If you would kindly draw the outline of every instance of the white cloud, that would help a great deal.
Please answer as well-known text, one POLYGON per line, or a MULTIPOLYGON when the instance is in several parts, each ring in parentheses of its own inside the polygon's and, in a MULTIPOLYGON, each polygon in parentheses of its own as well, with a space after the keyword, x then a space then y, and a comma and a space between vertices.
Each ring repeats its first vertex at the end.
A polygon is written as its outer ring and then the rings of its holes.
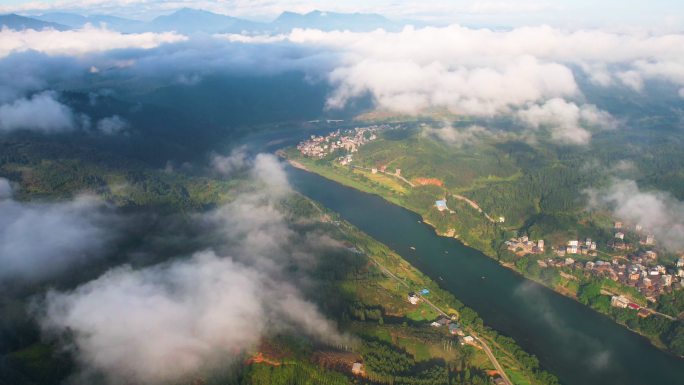
POLYGON ((579 106, 574 103, 569 103, 562 99, 556 98, 548 101, 540 105, 535 104, 523 110, 518 111, 517 117, 534 129, 544 128, 549 130, 553 139, 563 143, 576 144, 584 144, 588 143, 591 137, 591 133, 582 126, 596 126, 606 128, 613 128, 615 124, 611 116, 606 112, 598 109, 592 105, 585 105, 579 106))
POLYGON ((445 107, 456 113, 486 116, 508 113, 532 104, 543 104, 552 99, 562 98, 569 102, 578 102, 584 98, 570 68, 578 67, 587 73, 592 83, 606 87, 619 82, 637 90, 642 89, 644 81, 657 78, 684 85, 684 55, 677 47, 684 46, 684 35, 676 34, 667 35, 621 34, 595 30, 565 31, 546 26, 517 28, 509 31, 495 31, 484 29, 472 29, 454 25, 447 27, 407 28, 395 33, 380 30, 366 33, 310 30, 295 30, 286 35, 267 36, 224 35, 220 38, 252 44, 274 44, 285 41, 341 53, 341 59, 330 73, 329 80, 337 89, 328 99, 329 108, 339 108, 354 98, 370 94, 379 107, 413 114, 429 107, 445 107))
POLYGON ((129 123, 118 115, 115 115, 101 119, 97 123, 97 130, 105 134, 111 135, 119 133, 125 130, 129 127, 129 123))
POLYGON ((239 147, 232 150, 228 156, 217 154, 212 154, 210 162, 213 170, 224 176, 229 176, 241 171, 244 171, 249 164, 248 155, 244 147, 239 147))
POLYGON ((443 142, 456 147, 461 147, 466 145, 470 145, 475 143, 484 137, 491 136, 492 132, 486 128, 481 126, 473 125, 463 128, 454 126, 450 123, 445 121, 440 127, 434 127, 428 126, 423 129, 423 134, 435 137, 437 139, 443 142))
POLYGON ((644 86, 644 82, 643 78, 640 73, 634 70, 630 70, 628 71, 618 72, 615 76, 626 86, 636 91, 642 91, 644 86))
POLYGON ((59 102, 56 93, 50 91, 46 91, 27 98, 22 98, 9 103, 0 105, 0 132, 6 132, 24 129, 49 133, 69 131, 75 129, 76 125, 74 115, 69 107, 59 102))
POLYGON ((642 225, 645 230, 651 232, 664 247, 672 251, 680 252, 684 250, 684 203, 678 200, 668 193, 657 191, 643 191, 634 180, 614 180, 609 188, 602 190, 589 190, 590 202, 591 207, 607 207, 611 209, 616 217, 634 224, 642 225))
POLYGON ((642 60, 638 61, 635 65, 636 68, 642 76, 652 78, 663 79, 680 85, 684 85, 684 61, 668 59, 664 60, 650 61, 642 60))
POLYGON ((2 200, 7 199, 12 197, 12 187, 10 183, 7 179, 3 178, 0 177, 0 200, 2 200))
POLYGON ((436 62, 421 64, 407 60, 403 61, 365 60, 351 66, 338 68, 331 75, 331 80, 338 88, 328 101, 330 107, 341 107, 351 98, 360 96, 367 92, 373 95, 379 107, 405 112, 414 113, 429 107, 446 107, 455 113, 489 116, 509 112, 510 108, 553 96, 572 96, 578 91, 571 71, 566 67, 556 64, 543 64, 530 57, 523 57, 515 61, 495 66, 470 68, 460 66, 452 67, 445 63, 436 62))
POLYGON ((0 264, 0 279, 16 278, 41 279, 64 271, 68 268, 98 256, 104 246, 115 234, 116 218, 108 212, 101 202, 92 197, 82 196, 72 201, 56 203, 24 203, 9 198, 6 180, 0 178, 4 199, 0 201, 0 264))
POLYGON ((13 53, 31 50, 51 55, 64 55, 79 56, 91 53, 102 52, 117 49, 133 48, 144 49, 153 48, 165 43, 175 43, 187 40, 187 37, 174 32, 125 34, 109 30, 104 27, 98 28, 88 25, 78 30, 59 31, 50 29, 41 31, 31 30, 18 31, 7 29, 0 30, 0 59, 13 53))

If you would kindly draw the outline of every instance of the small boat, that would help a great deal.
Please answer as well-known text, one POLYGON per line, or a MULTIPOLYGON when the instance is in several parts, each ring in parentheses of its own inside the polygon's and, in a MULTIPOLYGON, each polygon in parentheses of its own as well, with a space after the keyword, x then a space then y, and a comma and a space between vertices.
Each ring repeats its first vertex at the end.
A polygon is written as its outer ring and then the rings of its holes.
POLYGON ((445 254, 448 254, 448 251, 444 251, 445 254))
POLYGON ((438 279, 442 281, 443 281, 443 278, 440 276, 438 276, 438 279))
POLYGON ((415 251, 417 249, 413 246, 410 246, 410 249, 415 251))
POLYGON ((481 279, 486 279, 486 277, 484 276, 482 276, 481 279))

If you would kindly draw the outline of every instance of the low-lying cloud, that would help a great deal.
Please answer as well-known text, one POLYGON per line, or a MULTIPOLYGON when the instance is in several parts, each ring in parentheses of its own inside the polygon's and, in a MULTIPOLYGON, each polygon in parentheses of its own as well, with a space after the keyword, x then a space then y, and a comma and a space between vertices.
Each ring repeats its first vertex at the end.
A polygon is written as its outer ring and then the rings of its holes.
POLYGON ((0 280, 11 279, 33 280, 44 279, 63 272, 78 265, 90 262, 100 256, 108 242, 115 236, 117 219, 100 201, 93 197, 81 196, 71 201, 55 203, 27 203, 17 201, 11 198, 11 189, 7 181, 0 177, 0 264, 0 280))
POLYGON ((139 270, 123 267, 112 270, 98 279, 67 293, 50 292, 45 299, 47 304, 43 326, 48 331, 70 330, 74 340, 73 350, 80 364, 88 370, 104 372, 113 383, 160 383, 180 379, 200 369, 211 369, 220 359, 223 365, 234 363, 247 349, 255 347, 263 335, 296 329, 329 342, 337 336, 334 326, 321 315, 312 304, 304 300, 294 287, 228 257, 219 257, 211 251, 194 254, 189 260, 139 270))
POLYGON ((615 216, 634 225, 638 224, 642 226, 645 231, 655 235, 656 241, 669 250, 680 252, 684 250, 684 202, 679 201, 669 193, 658 191, 646 191, 641 189, 634 180, 614 180, 609 188, 602 190, 589 190, 590 203, 592 207, 606 207, 612 210, 615 216))
POLYGON ((76 119, 71 109, 67 106, 59 101, 55 92, 45 91, 26 98, 22 98, 9 103, 0 105, 0 132, 7 132, 19 130, 29 130, 50 133, 70 131, 76 129, 76 119))
POLYGON ((10 183, 7 179, 4 178, 0 178, 0 200, 11 198, 13 191, 12 187, 10 183))
POLYGON ((605 128, 614 128, 616 124, 614 119, 609 113, 600 110, 595 106, 586 104, 579 106, 574 103, 570 103, 558 98, 554 98, 541 105, 533 105, 517 112, 518 118, 527 125, 536 130, 541 129, 546 129, 550 132, 552 139, 558 142, 572 144, 585 144, 590 141, 591 133, 586 127, 605 128))
POLYGON ((230 176, 236 173, 243 171, 248 167, 249 163, 248 155, 244 147, 239 147, 232 150, 230 155, 212 154, 210 161, 213 171, 223 176, 230 176))
POLYGON ((0 32, 0 58, 5 57, 13 53, 28 51, 36 51, 51 55, 64 55, 79 56, 91 53, 102 52, 111 50, 132 48, 145 49, 150 49, 166 43, 174 43, 188 40, 185 36, 172 32, 154 33, 150 32, 133 34, 125 34, 109 30, 104 27, 99 28, 88 25, 81 29, 77 30, 60 31, 51 29, 37 31, 32 29, 18 31, 4 28, 0 32))
POLYGON ((272 155, 260 155, 255 158, 250 172, 255 188, 240 194, 234 201, 197 218, 225 244, 218 249, 198 252, 187 259, 170 261, 160 265, 139 269, 124 266, 111 270, 99 278, 68 292, 51 291, 45 298, 40 316, 42 327, 49 336, 69 334, 71 341, 64 346, 71 350, 81 367, 81 376, 104 374, 112 384, 135 383, 165 383, 191 377, 204 369, 212 369, 219 363, 224 366, 241 358, 243 353, 256 346, 262 337, 285 331, 303 333, 323 342, 340 345, 348 342, 311 302, 306 301, 285 268, 305 260, 320 258, 312 253, 316 245, 330 245, 328 239, 299 235, 289 225, 278 205, 291 191, 281 166, 272 155))
POLYGON ((109 116, 98 121, 96 127, 99 132, 109 135, 117 134, 122 132, 129 128, 129 123, 124 119, 117 115, 109 116))
POLYGON ((442 142, 455 147, 460 147, 474 144, 485 138, 490 137, 494 135, 492 131, 484 127, 477 125, 473 125, 465 127, 457 127, 447 121, 444 121, 441 126, 436 127, 428 126, 423 128, 422 133, 435 138, 442 142))

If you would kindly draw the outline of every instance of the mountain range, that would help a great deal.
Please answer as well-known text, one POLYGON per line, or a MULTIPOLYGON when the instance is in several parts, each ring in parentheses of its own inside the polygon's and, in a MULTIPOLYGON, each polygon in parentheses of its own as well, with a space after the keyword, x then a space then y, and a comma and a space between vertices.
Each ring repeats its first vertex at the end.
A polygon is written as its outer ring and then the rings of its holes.
POLYGON ((124 33, 175 31, 185 34, 198 33, 239 33, 243 32, 262 33, 284 33, 296 28, 311 28, 329 31, 333 30, 368 31, 381 28, 390 31, 400 30, 406 23, 392 21, 379 14, 326 12, 318 10, 303 14, 291 12, 284 12, 271 22, 259 22, 196 9, 184 8, 167 15, 163 15, 149 21, 141 21, 106 15, 95 15, 85 16, 73 13, 56 12, 29 17, 12 14, 0 16, 0 25, 16 30, 53 28, 59 30, 82 28, 86 23, 98 26, 104 24, 109 28, 124 33))
POLYGON ((50 28, 61 31, 71 29, 70 26, 35 18, 26 17, 15 14, 7 14, 3 15, 0 15, 0 28, 8 28, 14 30, 22 30, 29 29, 40 30, 50 28))

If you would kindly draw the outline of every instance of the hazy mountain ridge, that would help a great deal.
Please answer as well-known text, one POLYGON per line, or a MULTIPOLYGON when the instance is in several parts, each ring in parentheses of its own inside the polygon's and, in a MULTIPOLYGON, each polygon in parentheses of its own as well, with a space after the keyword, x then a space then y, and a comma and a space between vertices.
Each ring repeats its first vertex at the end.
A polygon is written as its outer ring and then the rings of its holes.
POLYGON ((34 18, 26 17, 15 14, 7 14, 3 15, 0 15, 0 27, 16 30, 34 29, 36 30, 50 28, 61 31, 70 29, 71 27, 57 23, 41 20, 34 18))
POLYGON ((393 21, 379 14, 371 13, 346 13, 328 12, 317 10, 302 14, 288 11, 284 12, 271 22, 261 22, 220 14, 198 9, 182 8, 170 14, 159 16, 150 21, 141 21, 106 15, 95 15, 85 16, 74 13, 58 12, 23 18, 29 21, 38 28, 50 28, 52 23, 57 24, 64 29, 79 28, 87 24, 98 25, 105 24, 111 29, 126 33, 145 32, 177 31, 183 33, 194 33, 198 32, 211 33, 270 32, 287 32, 295 28, 306 28, 319 29, 327 31, 334 30, 368 31, 381 28, 390 31, 400 30, 405 23, 393 21))

